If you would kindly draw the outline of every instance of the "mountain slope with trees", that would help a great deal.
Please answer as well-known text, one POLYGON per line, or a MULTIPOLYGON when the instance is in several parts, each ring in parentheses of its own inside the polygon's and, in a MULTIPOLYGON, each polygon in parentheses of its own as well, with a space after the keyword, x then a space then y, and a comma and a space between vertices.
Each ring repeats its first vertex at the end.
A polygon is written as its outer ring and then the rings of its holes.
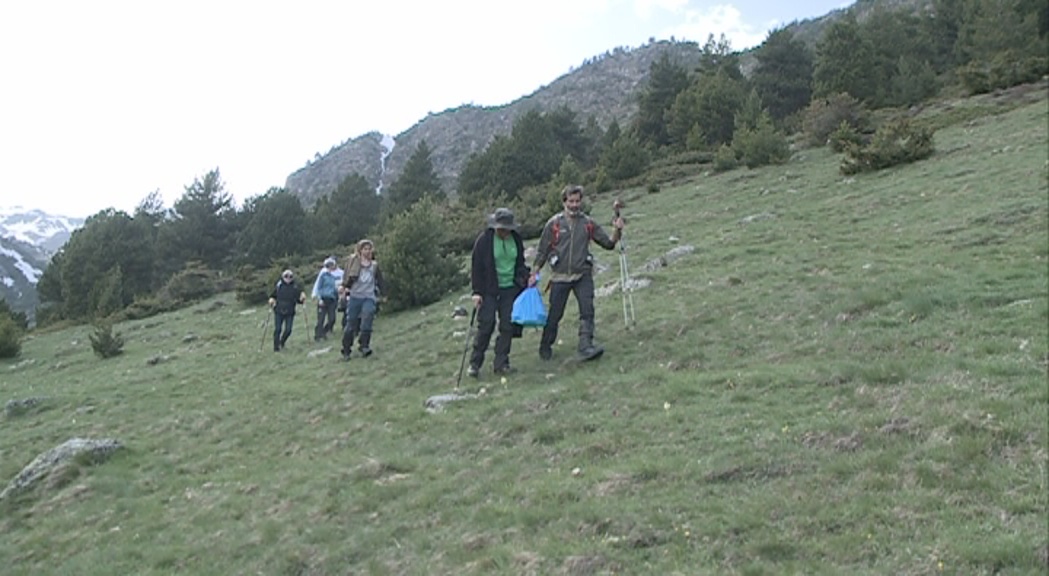
MULTIPOLYGON (((468 107, 430 117, 397 143, 386 167, 394 177, 375 195, 378 173, 340 172, 337 154, 317 158, 335 184, 312 199, 291 188, 275 189, 235 207, 217 169, 195 179, 170 209, 152 194, 131 215, 107 209, 89 219, 40 277, 40 320, 81 322, 116 315, 141 318, 235 286, 244 302, 257 301, 279 269, 294 266, 308 276, 328 254, 344 257, 353 243, 365 236, 375 239, 388 269, 437 279, 436 285, 417 290, 410 277, 389 279, 409 292, 391 295, 390 309, 425 305, 462 280, 446 266, 448 258, 467 249, 495 205, 514 208, 525 235, 532 235, 559 205, 557 191, 566 183, 579 183, 596 193, 641 186, 653 194, 672 182, 698 175, 786 162, 805 147, 828 145, 841 156, 840 171, 848 175, 926 159, 936 153, 935 130, 966 120, 964 107, 933 122, 919 117, 921 110, 966 94, 982 94, 1037 81, 1048 72, 1047 41, 1049 22, 1044 2, 1005 0, 993 12, 977 0, 933 1, 928 11, 892 10, 877 3, 860 18, 849 12, 838 15, 812 48, 791 36, 788 28, 773 32, 754 52, 756 66, 744 75, 741 55, 723 38, 710 38, 703 44, 656 40, 637 50, 613 50, 516 103, 495 109, 468 107), (404 214, 424 215, 441 226, 438 234, 414 240, 404 214), (427 263, 434 271, 400 266, 399 261, 427 263), (478 139, 477 126, 490 126, 488 142, 478 139), (476 122, 458 123, 465 115, 477 115, 476 122), (432 127, 452 124, 454 130, 438 131, 432 127)), ((381 140, 375 134, 369 152, 381 171, 381 140)))

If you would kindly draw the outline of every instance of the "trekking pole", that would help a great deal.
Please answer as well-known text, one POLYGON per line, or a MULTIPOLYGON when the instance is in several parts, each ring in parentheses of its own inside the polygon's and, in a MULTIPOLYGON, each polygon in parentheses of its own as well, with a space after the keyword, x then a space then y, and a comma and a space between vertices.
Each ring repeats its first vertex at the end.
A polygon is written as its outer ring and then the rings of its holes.
POLYGON ((468 351, 473 327, 477 309, 476 305, 471 312, 470 321, 465 340, 464 350, 462 356, 460 367, 455 388, 456 393, 459 390, 465 365, 465 359, 468 351))
MULTIPOLYGON (((625 237, 621 230, 619 245, 620 277, 623 306, 624 324, 628 329, 636 323, 632 292, 633 288, 630 282, 628 264, 626 251, 625 237)), ((625 205, 617 198, 613 203, 614 214, 617 219, 621 217, 620 212, 625 205)))
POLYGON ((261 352, 264 344, 265 344, 266 336, 268 332, 268 326, 270 317, 272 314, 272 309, 267 310, 267 315, 264 321, 264 328, 262 334, 262 339, 259 345, 258 351, 261 352))
POLYGON ((305 302, 300 302, 303 306, 303 312, 305 324, 306 327, 303 331, 304 336, 307 340, 308 345, 311 341, 308 334, 310 323, 308 315, 308 307, 305 302))

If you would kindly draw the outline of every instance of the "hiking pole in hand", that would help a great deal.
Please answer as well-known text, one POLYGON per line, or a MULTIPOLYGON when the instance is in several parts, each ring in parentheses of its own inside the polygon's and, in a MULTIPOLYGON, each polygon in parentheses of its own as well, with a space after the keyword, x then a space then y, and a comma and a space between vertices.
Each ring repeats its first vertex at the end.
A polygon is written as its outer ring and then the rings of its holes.
POLYGON ((458 373, 457 382, 455 387, 455 391, 458 392, 460 388, 463 373, 465 365, 465 359, 469 349, 472 331, 477 310, 476 305, 471 312, 469 326, 466 335, 464 349, 461 360, 460 369, 458 373))
POLYGON ((307 340, 308 345, 311 341, 308 334, 310 323, 308 315, 308 305, 303 301, 299 303, 303 305, 303 312, 305 324, 305 328, 303 331, 304 336, 307 340))
POLYGON ((258 351, 261 352, 266 340, 266 336, 268 332, 268 326, 270 317, 272 314, 272 309, 267 310, 267 315, 264 321, 264 326, 262 334, 262 339, 259 345, 258 351))
MULTIPOLYGON (((632 293, 632 287, 629 276, 628 262, 627 259, 625 238, 621 229, 619 244, 620 278, 623 306, 624 321, 625 327, 629 329, 636 323, 632 293)), ((615 199, 613 206, 615 218, 621 218, 621 209, 626 206, 618 199, 615 199)))

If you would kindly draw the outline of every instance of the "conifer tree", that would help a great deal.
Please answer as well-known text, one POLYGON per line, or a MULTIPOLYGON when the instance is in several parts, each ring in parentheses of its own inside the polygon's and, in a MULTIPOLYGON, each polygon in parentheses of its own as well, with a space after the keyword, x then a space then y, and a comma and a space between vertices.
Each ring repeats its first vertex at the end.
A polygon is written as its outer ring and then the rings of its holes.
POLYGON ((758 62, 751 80, 769 114, 774 120, 779 121, 796 112, 805 108, 811 99, 812 92, 813 58, 809 51, 803 43, 793 38, 793 34, 784 28, 771 31, 764 43, 753 53, 758 62))
POLYGON ((831 24, 817 44, 814 72, 814 96, 821 97, 839 93, 847 93, 863 102, 868 103, 875 99, 877 88, 882 79, 873 76, 875 69, 872 48, 867 40, 861 35, 859 25, 853 15, 849 14, 831 24))
POLYGON ((394 216, 406 210, 427 195, 431 195, 437 198, 443 198, 439 179, 434 169, 431 157, 431 151, 426 141, 421 140, 407 162, 404 169, 396 181, 392 183, 389 190, 384 199, 384 208, 388 216, 394 216))
POLYGON ((638 139, 643 143, 658 147, 664 146, 670 143, 664 114, 670 109, 678 95, 690 85, 687 71, 671 59, 667 52, 663 52, 660 56, 650 67, 647 86, 639 94, 639 107, 635 124, 638 139))

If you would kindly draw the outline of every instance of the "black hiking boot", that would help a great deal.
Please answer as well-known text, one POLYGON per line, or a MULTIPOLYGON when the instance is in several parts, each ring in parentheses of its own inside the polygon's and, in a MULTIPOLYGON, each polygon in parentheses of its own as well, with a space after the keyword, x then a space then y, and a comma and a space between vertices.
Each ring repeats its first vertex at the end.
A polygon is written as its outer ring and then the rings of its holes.
POLYGON ((584 320, 580 322, 579 333, 579 345, 578 349, 579 357, 582 361, 587 361, 599 358, 605 352, 602 347, 594 345, 593 340, 593 334, 594 328, 592 320, 584 320))
POLYGON ((539 355, 542 361, 550 361, 552 358, 552 348, 547 348, 541 347, 539 350, 539 355))
POLYGON ((474 378, 478 378, 479 376, 479 368, 473 365, 469 365, 467 372, 467 375, 474 378))
POLYGON ((509 375, 515 373, 517 370, 508 364, 503 366, 495 368, 493 372, 497 375, 509 375))
POLYGON ((603 347, 591 345, 579 350, 579 356, 580 360, 585 361, 595 360, 603 355, 604 351, 603 347))
POLYGON ((368 357, 374 352, 370 347, 371 331, 362 331, 360 334, 358 343, 359 345, 358 349, 362 357, 368 357))

